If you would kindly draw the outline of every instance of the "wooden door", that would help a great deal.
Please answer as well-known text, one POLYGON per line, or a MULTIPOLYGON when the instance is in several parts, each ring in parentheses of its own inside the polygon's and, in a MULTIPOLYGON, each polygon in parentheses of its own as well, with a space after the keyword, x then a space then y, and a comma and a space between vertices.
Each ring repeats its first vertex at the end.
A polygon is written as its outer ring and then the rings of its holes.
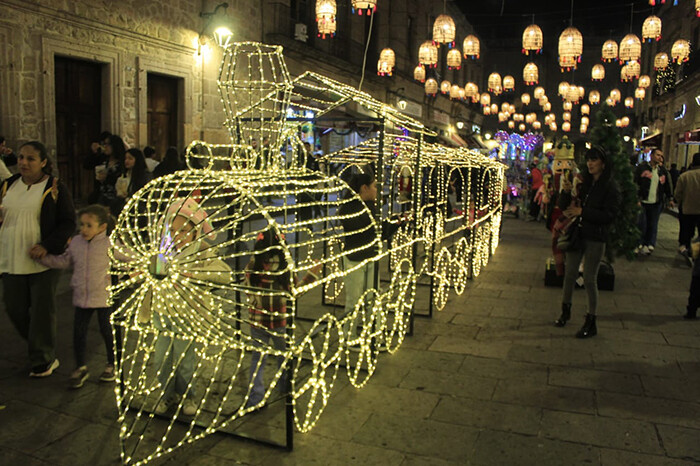
POLYGON ((162 158, 168 147, 173 146, 178 147, 177 133, 178 111, 178 78, 149 73, 147 77, 148 117, 148 145, 154 147, 158 156, 162 158))
POLYGON ((70 189, 76 202, 85 201, 94 188, 94 171, 83 169, 83 159, 89 155, 91 142, 98 139, 101 129, 102 64, 59 56, 55 56, 55 94, 57 161, 59 176, 70 189))

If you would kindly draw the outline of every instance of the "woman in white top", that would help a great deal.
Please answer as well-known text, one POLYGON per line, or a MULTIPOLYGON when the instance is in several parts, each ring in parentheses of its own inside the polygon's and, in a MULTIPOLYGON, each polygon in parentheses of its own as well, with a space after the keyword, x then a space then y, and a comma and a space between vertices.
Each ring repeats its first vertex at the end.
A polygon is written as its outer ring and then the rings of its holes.
POLYGON ((0 194, 0 272, 3 276, 3 297, 7 313, 16 329, 28 343, 29 358, 32 368, 29 376, 44 377, 49 375, 60 365, 55 353, 56 328, 55 299, 58 271, 49 269, 35 261, 48 253, 61 255, 75 229, 75 210, 68 188, 51 175, 50 165, 44 145, 36 141, 25 143, 20 149, 18 160, 19 173, 4 181, 0 194))

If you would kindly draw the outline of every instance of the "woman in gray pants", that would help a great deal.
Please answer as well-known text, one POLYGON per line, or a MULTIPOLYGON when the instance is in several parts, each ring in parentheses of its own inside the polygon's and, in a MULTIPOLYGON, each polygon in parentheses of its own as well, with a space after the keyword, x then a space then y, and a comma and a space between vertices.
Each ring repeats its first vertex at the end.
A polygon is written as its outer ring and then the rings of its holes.
POLYGON ((617 214, 619 203, 619 191, 611 172, 612 165, 605 150, 598 146, 594 146, 586 152, 587 171, 582 172, 583 179, 576 194, 572 195, 571 184, 565 185, 559 200, 559 206, 566 217, 573 218, 575 225, 571 228, 580 228, 580 245, 574 249, 566 252, 565 273, 561 316, 555 322, 556 326, 563 327, 571 316, 572 296, 580 262, 584 258, 584 284, 588 297, 589 306, 584 325, 576 334, 576 338, 588 338, 597 334, 596 319, 596 311, 598 298, 597 277, 601 260, 604 256, 609 227, 617 214))

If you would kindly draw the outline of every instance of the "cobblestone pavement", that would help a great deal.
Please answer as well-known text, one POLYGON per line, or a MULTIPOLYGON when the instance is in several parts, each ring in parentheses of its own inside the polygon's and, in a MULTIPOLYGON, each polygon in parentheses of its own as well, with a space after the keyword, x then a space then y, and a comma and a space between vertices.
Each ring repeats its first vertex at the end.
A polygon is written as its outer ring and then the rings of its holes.
MULTIPOLYGON (((462 297, 452 296, 444 311, 416 320, 415 333, 395 355, 381 355, 376 374, 362 390, 351 387, 341 371, 326 411, 311 434, 296 434, 293 453, 217 433, 154 463, 209 465, 228 464, 379 464, 383 465, 456 464, 501 465, 528 464, 676 465, 700 462, 700 323, 682 320, 691 271, 675 253, 677 221, 668 215, 662 215, 659 244, 653 255, 633 262, 616 261, 616 291, 600 293, 599 336, 583 341, 573 337, 585 314, 585 292, 575 292, 572 321, 563 330, 551 326, 559 311, 560 290, 543 287, 544 263, 548 255, 549 236, 541 224, 506 218, 501 246, 479 278, 471 282, 462 297)), ((95 381, 105 358, 94 321, 90 341, 92 377, 81 390, 66 389, 72 365, 71 344, 72 311, 66 273, 61 283, 59 327, 61 369, 47 380, 29 380, 25 346, 11 327, 3 310, 0 320, 0 404, 7 406, 0 411, 0 464, 34 465, 117 464, 120 458, 113 389, 95 381)), ((273 406, 251 417, 249 428, 274 436, 283 432, 281 410, 273 406)))

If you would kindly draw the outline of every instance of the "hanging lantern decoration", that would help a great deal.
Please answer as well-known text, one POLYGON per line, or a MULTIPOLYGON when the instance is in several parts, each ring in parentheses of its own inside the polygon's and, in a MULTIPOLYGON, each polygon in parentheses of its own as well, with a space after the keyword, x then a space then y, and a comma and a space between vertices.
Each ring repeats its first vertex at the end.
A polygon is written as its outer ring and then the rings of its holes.
POLYGON ((616 122, 616 127, 618 127, 618 128, 622 127, 622 121, 621 119, 617 119, 616 122))
POLYGON ((384 48, 380 53, 380 57, 378 63, 378 75, 383 76, 387 75, 391 76, 395 65, 395 55, 394 51, 390 48, 384 48))
POLYGON ((425 68, 421 65, 419 65, 414 68, 414 74, 413 72, 414 80, 424 83, 426 78, 426 72, 425 68))
POLYGON ((605 77, 605 70, 604 66, 600 64, 597 64, 592 67, 591 73, 591 77, 592 81, 602 81, 605 77))
POLYGON ((542 129, 541 128, 541 122, 537 120, 534 120, 532 124, 533 129, 538 130, 542 129))
POLYGON ((639 100, 644 100, 644 99, 646 95, 646 89, 641 87, 638 87, 635 91, 635 98, 639 100))
POLYGON ((474 59, 478 59, 480 55, 480 41, 475 35, 469 35, 464 38, 463 44, 463 54, 465 59, 469 58, 474 59))
POLYGON ((589 126, 581 124, 580 127, 580 132, 581 134, 585 134, 587 131, 587 127, 589 126))
POLYGON ((647 75, 641 75, 639 78, 638 83, 638 87, 646 89, 646 88, 650 87, 651 82, 651 78, 647 75))
POLYGON ((519 124, 518 128, 520 132, 524 132, 526 129, 526 125, 522 123, 520 124, 519 124))
POLYGON ((492 103, 490 107, 491 107, 491 113, 494 114, 498 113, 498 105, 494 103, 492 103))
POLYGON ((579 61, 583 50, 583 38, 579 30, 574 27, 568 27, 560 35, 558 47, 559 56, 569 57, 574 59, 575 61, 579 61))
MULTIPOLYGON (((658 4, 658 5, 665 4, 666 0, 649 0, 649 5, 654 6, 658 4)), ((674 6, 677 5, 678 0, 674 0, 674 6)))
POLYGON ((590 106, 587 104, 582 104, 580 109, 582 115, 589 115, 590 113, 590 106))
POLYGON ((548 125, 551 121, 551 115, 545 115, 544 122, 548 125))
POLYGON ((540 53, 543 45, 543 35, 542 31, 540 27, 534 24, 533 24, 525 28, 522 38, 522 52, 527 55, 531 52, 536 53, 540 53))
POLYGON ((508 121, 508 128, 510 129, 514 129, 515 127, 515 122, 513 120, 509 120, 511 121, 508 121))
POLYGON ((513 115, 513 120, 519 122, 524 120, 524 115, 520 114, 521 113, 517 113, 513 115))
POLYGON ((489 106, 484 106, 483 109, 483 115, 487 116, 491 114, 491 107, 489 106))
POLYGON ((507 102, 503 102, 501 105, 501 112, 507 113, 509 112, 510 104, 507 102))
POLYGON ((672 60, 678 64, 688 61, 690 54, 690 44, 688 40, 680 39, 675 41, 673 45, 671 51, 672 60))
POLYGON ((605 62, 611 62, 618 59, 618 44, 612 39, 605 42, 602 47, 602 60, 605 62))
MULTIPOLYGON (((583 98, 584 98, 585 94, 585 88, 582 86, 578 86, 579 100, 583 98)), ((578 103, 578 100, 577 101, 578 103)))
POLYGON ((465 100, 466 98, 466 92, 464 88, 460 87, 459 90, 459 100, 465 100))
POLYGON ((508 116, 504 113, 503 112, 499 112, 498 115, 498 121, 502 123, 508 120, 508 116))
POLYGON ((539 99, 543 96, 545 95, 545 91, 543 87, 539 86, 535 88, 533 92, 533 96, 535 99, 539 99))
POLYGON ((571 128, 571 123, 568 121, 564 121, 562 124, 562 131, 567 132, 569 132, 571 128))
POLYGON ((425 82, 425 91, 426 95, 433 96, 437 95, 438 89, 438 82, 433 78, 428 78, 425 82))
POLYGON ((466 97, 470 98, 474 96, 476 94, 478 94, 478 86, 472 82, 469 82, 465 85, 464 90, 465 88, 466 97))
POLYGON ((696 16, 699 17, 700 17, 700 0, 695 0, 695 4, 696 16))
POLYGON ((438 56, 438 50, 436 46, 430 41, 424 41, 421 45, 419 49, 419 63, 429 68, 437 66, 438 56))
POLYGON ((455 44, 456 28, 453 19, 448 15, 442 14, 437 17, 433 26, 433 43, 438 46, 441 44, 447 44, 451 49, 455 44))
POLYGON ((449 92, 449 95, 450 99, 454 100, 459 99, 460 89, 461 89, 459 85, 455 84, 450 86, 446 86, 448 87, 448 91, 447 92, 443 92, 443 87, 445 83, 450 83, 444 80, 441 84, 441 92, 445 93, 449 92))
POLYGON ((599 104, 601 99, 600 92, 596 90, 594 90, 589 92, 589 100, 590 104, 595 105, 599 104))
POLYGON ((442 94, 446 94, 450 92, 451 90, 452 85, 449 81, 445 80, 443 80, 440 84, 440 91, 442 94))
POLYGON ((626 97, 624 103, 626 108, 630 108, 630 109, 634 108, 634 98, 632 97, 626 97))
POLYGON ((462 63, 462 55, 459 49, 453 48, 448 51, 446 59, 447 67, 451 70, 460 70, 462 63))
POLYGON ((472 103, 476 103, 480 102, 481 95, 478 91, 471 96, 471 99, 472 103))
POLYGON ((523 104, 524 105, 529 105, 530 101, 531 103, 531 98, 529 94, 527 93, 523 93, 521 96, 521 101, 523 104))
POLYGON ((660 52, 655 55, 654 62, 654 70, 659 71, 667 68, 669 64, 669 58, 668 54, 664 52, 660 52))
POLYGON ((619 52, 619 60, 622 62, 627 62, 639 60, 641 53, 641 41, 635 34, 629 34, 624 37, 620 43, 619 52))
POLYGON ((619 89, 616 88, 612 90, 611 90, 609 95, 611 99, 613 99, 616 103, 621 101, 621 91, 620 93, 619 89))
POLYGON ((490 106, 491 100, 490 94, 486 93, 485 93, 481 95, 480 102, 483 107, 487 107, 490 106))
POLYGON ((335 0, 316 0, 316 19, 317 23, 318 37, 325 39, 327 35, 331 37, 335 36, 336 30, 336 18, 337 8, 335 0))
POLYGON ((630 118, 626 116, 625 116, 621 118, 621 127, 626 128, 624 127, 628 127, 630 122, 630 118))
POLYGON ((606 104, 611 107, 615 107, 617 103, 617 101, 611 97, 608 97, 606 100, 606 104))
POLYGON ((564 111, 562 115, 562 120, 565 121, 571 121, 571 113, 567 111, 564 111))
POLYGON ((549 100, 547 96, 545 94, 538 99, 538 102, 540 106, 544 106, 545 104, 549 102, 549 100))
POLYGON ((589 118, 586 116, 582 116, 581 119, 581 124, 584 125, 588 126, 589 124, 589 118))
POLYGON ((551 111, 552 106, 550 102, 547 102, 542 106, 543 110, 543 111, 547 112, 551 111))
POLYGON ((515 106, 513 104, 509 104, 509 111, 508 109, 509 114, 515 114, 515 106))
POLYGON ((557 131, 557 126, 556 122, 552 121, 549 125, 551 131, 557 131))
POLYGON ((640 74, 641 68, 640 63, 636 61, 632 61, 622 66, 621 70, 620 79, 624 82, 629 82, 634 80, 638 78, 640 74))
POLYGON ((506 92, 511 92, 514 90, 515 84, 515 80, 513 76, 508 75, 503 78, 503 90, 506 92))
POLYGON ((562 72, 574 70, 577 68, 577 62, 575 57, 569 56, 559 56, 559 65, 562 72))
POLYGON ((651 42, 655 40, 655 41, 659 41, 661 39, 662 23, 661 19, 657 16, 651 15, 645 19, 642 28, 642 40, 651 42))
POLYGON ((565 82, 561 82, 558 87, 558 94, 563 97, 565 96, 568 91, 569 87, 570 87, 569 83, 564 81, 565 82))
POLYGON ((496 93, 498 89, 499 90, 501 89, 502 83, 501 77, 499 73, 494 72, 490 74, 487 81, 488 85, 488 90, 491 92, 496 93))
POLYGON ((573 103, 569 101, 565 101, 562 105, 563 110, 567 111, 571 111, 573 107, 573 103))
POLYGON ((531 62, 531 63, 526 64, 523 70, 523 80, 526 85, 533 85, 538 83, 539 77, 539 71, 537 65, 531 62))
POLYGON ((352 0, 351 3, 353 13, 358 13, 359 15, 363 15, 363 13, 369 16, 376 11, 377 0, 352 0))

